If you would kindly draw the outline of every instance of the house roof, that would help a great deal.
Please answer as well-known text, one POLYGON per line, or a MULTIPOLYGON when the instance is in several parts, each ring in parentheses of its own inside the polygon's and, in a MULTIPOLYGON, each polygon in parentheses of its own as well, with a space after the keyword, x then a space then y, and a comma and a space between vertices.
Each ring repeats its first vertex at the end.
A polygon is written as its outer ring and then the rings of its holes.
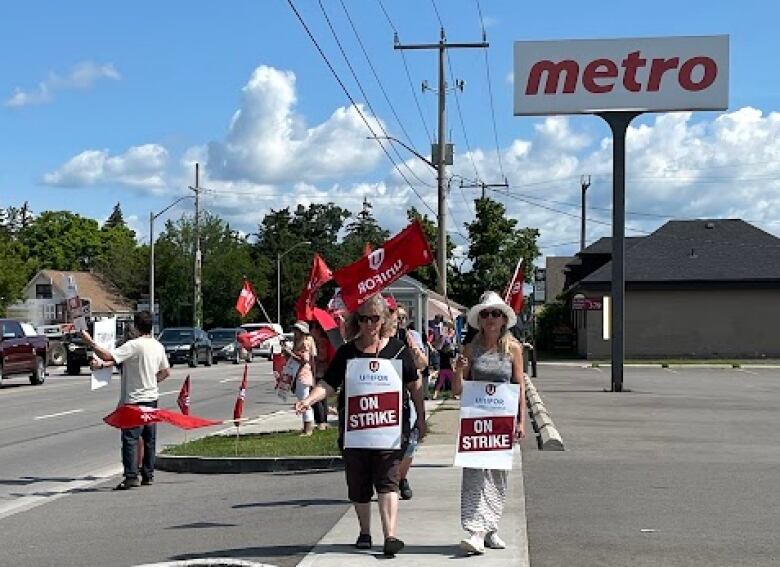
MULTIPOLYGON (((629 246, 628 238, 626 244, 625 271, 627 283, 676 282, 780 282, 780 239, 742 220, 736 219, 697 219, 699 220, 670 221, 648 236, 637 239, 629 246)), ((611 279, 612 262, 610 261, 580 281, 581 285, 609 283, 611 279)))
MULTIPOLYGON (((68 272, 53 270, 43 270, 39 273, 51 282, 52 287, 57 289, 62 296, 66 295, 64 287, 64 276, 72 275, 78 288, 79 297, 90 299, 92 313, 131 313, 135 311, 130 301, 122 295, 108 283, 102 280, 95 274, 88 272, 68 272)), ((38 278, 37 274, 34 279, 38 278)))
MULTIPOLYGON (((581 254, 606 254, 611 255, 612 249, 612 241, 611 237, 602 237, 588 246, 578 253, 578 257, 581 254)), ((646 237, 642 236, 640 237, 627 237, 624 239, 625 243, 624 245, 626 250, 632 247, 646 237)))

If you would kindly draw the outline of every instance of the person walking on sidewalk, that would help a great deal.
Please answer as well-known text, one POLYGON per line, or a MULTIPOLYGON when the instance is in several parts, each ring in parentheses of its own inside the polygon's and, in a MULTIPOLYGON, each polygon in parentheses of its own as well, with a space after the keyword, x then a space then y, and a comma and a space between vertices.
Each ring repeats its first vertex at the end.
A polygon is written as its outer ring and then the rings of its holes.
MULTIPOLYGON (((485 292, 480 298, 479 303, 470 309, 467 316, 468 324, 478 331, 471 343, 465 346, 463 354, 457 358, 452 391, 456 394, 461 394, 464 379, 491 382, 509 382, 521 384, 515 435, 518 440, 525 438, 524 384, 522 346, 508 331, 516 322, 515 312, 494 292, 485 292)), ((507 546, 498 534, 498 526, 506 502, 509 470, 463 468, 461 499, 461 524, 469 536, 461 541, 461 547, 470 553, 481 554, 486 548, 502 549, 507 546)))
MULTIPOLYGON (((308 324, 317 349, 315 371, 315 385, 321 381, 331 361, 335 355, 335 350, 322 326, 318 322, 313 320, 308 324)), ((327 399, 324 399, 313 405, 314 419, 315 423, 318 430, 323 431, 327 429, 329 411, 327 399)))
MULTIPOLYGON (((293 327, 294 336, 292 350, 286 350, 285 354, 291 359, 298 364, 297 374, 295 380, 295 392, 298 400, 306 399, 314 385, 315 379, 313 370, 316 366, 317 347, 311 335, 308 323, 298 320, 293 327)), ((315 418, 313 409, 309 409, 302 414, 303 424, 301 436, 312 436, 315 418)))
MULTIPOLYGON (((392 324, 388 306, 380 295, 373 295, 349 316, 347 323, 348 336, 352 339, 340 347, 321 381, 306 398, 296 403, 295 408, 298 413, 304 413, 315 403, 338 390, 339 442, 343 457, 348 496, 354 506, 360 526, 360 533, 355 545, 359 550, 372 548, 370 503, 376 489, 384 536, 384 555, 395 556, 405 545, 396 535, 398 516, 399 466, 408 443, 410 433, 409 420, 409 398, 416 408, 418 417, 416 426, 420 440, 424 438, 426 433, 421 386, 413 358, 406 344, 389 336, 392 324), (345 420, 355 418, 374 418, 374 413, 358 413, 357 409, 345 403, 346 391, 358 388, 362 378, 379 368, 389 368, 396 374, 395 366, 381 360, 396 359, 401 363, 401 376, 382 376, 390 382, 399 384, 398 389, 402 392, 403 408, 394 426, 400 431, 400 448, 388 449, 383 446, 375 448, 345 448, 346 436, 355 434, 354 427, 345 433, 345 420)), ((362 428, 358 433, 368 433, 376 440, 388 427, 362 428)), ((359 407, 367 396, 357 396, 355 405, 359 407)))
MULTIPOLYGON (((96 358, 91 365, 92 369, 122 364, 121 377, 121 393, 119 405, 135 405, 151 407, 157 407, 159 395, 158 384, 170 376, 170 366, 163 345, 152 336, 152 314, 148 311, 140 311, 134 317, 134 326, 139 336, 127 341, 121 346, 109 351, 97 345, 87 331, 82 331, 82 337, 89 348, 93 350, 96 358)), ((121 432, 124 479, 114 490, 125 490, 143 485, 152 485, 154 477, 156 434, 156 424, 148 424, 140 427, 125 429, 121 432), (138 476, 138 447, 139 439, 143 439, 143 462, 140 482, 138 476)))

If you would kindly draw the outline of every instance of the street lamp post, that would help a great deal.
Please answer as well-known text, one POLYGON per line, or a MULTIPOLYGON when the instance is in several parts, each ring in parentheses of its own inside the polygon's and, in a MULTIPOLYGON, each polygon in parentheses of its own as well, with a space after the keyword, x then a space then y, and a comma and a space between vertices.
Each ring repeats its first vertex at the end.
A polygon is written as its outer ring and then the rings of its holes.
POLYGON ((153 327, 156 326, 154 322, 155 308, 155 273, 154 250, 155 243, 154 232, 154 220, 159 217, 178 203, 186 199, 190 199, 196 197, 193 195, 189 195, 178 198, 162 210, 156 213, 150 211, 149 221, 150 231, 150 259, 149 282, 149 309, 152 315, 153 323, 153 327))
POLYGON ((296 244, 281 254, 277 253, 277 324, 281 325, 280 312, 281 314, 281 259, 296 248, 302 245, 310 245, 311 241, 301 241, 296 244))

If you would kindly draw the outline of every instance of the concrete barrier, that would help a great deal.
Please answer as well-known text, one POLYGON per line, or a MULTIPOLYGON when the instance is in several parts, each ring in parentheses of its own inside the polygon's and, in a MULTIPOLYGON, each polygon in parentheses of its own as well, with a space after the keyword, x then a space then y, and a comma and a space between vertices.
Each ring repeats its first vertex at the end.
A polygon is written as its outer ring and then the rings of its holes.
POLYGON ((558 431, 537 390, 528 376, 525 376, 526 388, 526 402, 531 417, 533 429, 538 435, 538 443, 540 450, 559 451, 564 451, 564 445, 560 434, 558 431))

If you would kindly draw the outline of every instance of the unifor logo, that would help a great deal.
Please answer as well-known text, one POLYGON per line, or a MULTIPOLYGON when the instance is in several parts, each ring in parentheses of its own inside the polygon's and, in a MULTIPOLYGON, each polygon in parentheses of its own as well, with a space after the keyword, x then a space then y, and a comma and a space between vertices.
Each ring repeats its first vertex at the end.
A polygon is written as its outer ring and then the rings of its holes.
POLYGON ((514 296, 515 295, 521 292, 523 288, 523 286, 522 282, 516 282, 512 287, 511 292, 514 296))
POLYGON ((378 270, 383 263, 384 259, 384 248, 379 248, 371 253, 368 257, 369 264, 370 268, 374 270, 378 270))
POLYGON ((494 395, 496 391, 496 387, 495 384, 487 384, 485 388, 486 393, 490 396, 494 395))
POLYGON ((379 370, 380 364, 381 363, 377 360, 373 360, 369 361, 369 367, 370 371, 375 373, 379 370))

